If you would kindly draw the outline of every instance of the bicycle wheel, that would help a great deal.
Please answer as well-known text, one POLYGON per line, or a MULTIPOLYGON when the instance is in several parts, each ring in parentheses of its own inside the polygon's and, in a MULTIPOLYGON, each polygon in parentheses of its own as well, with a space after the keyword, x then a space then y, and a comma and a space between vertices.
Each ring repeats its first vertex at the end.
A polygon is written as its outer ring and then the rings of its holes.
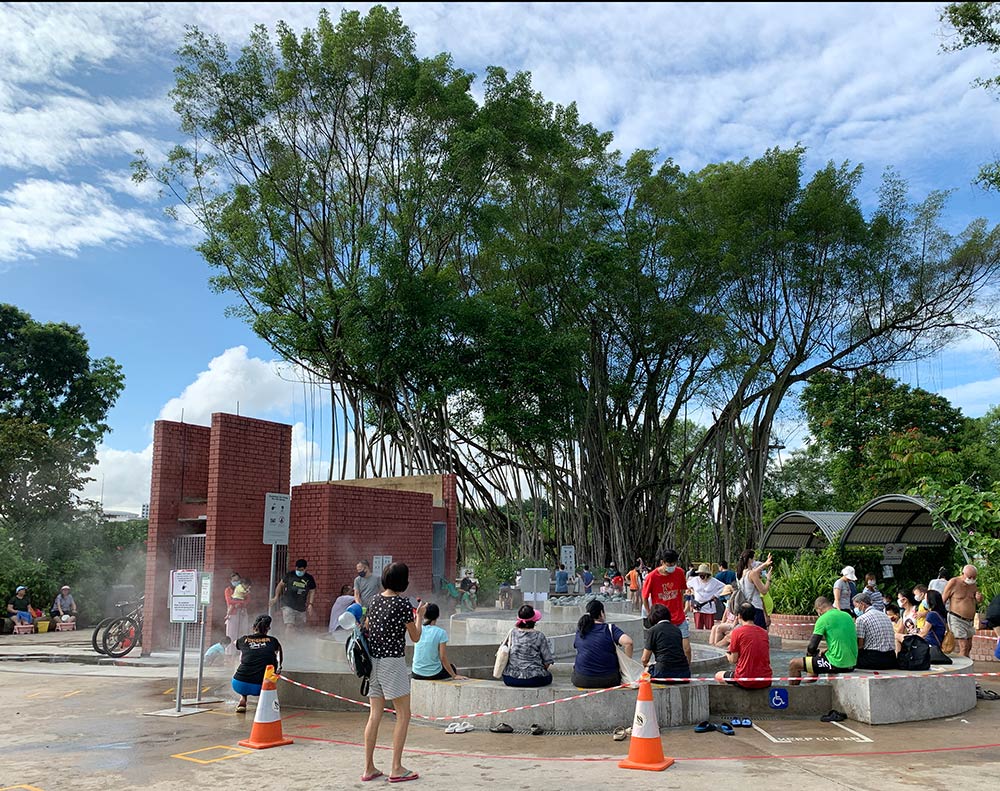
POLYGON ((95 652, 102 654, 106 653, 103 647, 104 630, 112 623, 118 619, 118 617, 110 617, 102 620, 95 628, 92 635, 92 646, 95 652))
POLYGON ((120 658, 125 656, 138 645, 141 639, 141 625, 134 619, 127 617, 118 619, 108 627, 103 639, 104 653, 113 658, 120 658))

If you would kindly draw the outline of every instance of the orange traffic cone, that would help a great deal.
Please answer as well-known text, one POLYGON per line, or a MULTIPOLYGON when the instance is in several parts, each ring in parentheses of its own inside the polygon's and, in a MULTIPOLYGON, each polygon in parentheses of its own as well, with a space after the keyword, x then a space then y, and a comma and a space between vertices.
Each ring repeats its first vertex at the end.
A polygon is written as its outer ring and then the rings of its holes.
POLYGON ((269 665, 266 669, 250 736, 247 740, 237 742, 240 746, 256 749, 262 749, 292 744, 294 740, 283 738, 279 704, 276 692, 276 683, 277 677, 274 672, 274 667, 269 665))
POLYGON ((658 771, 664 770, 674 763, 674 759, 664 757, 650 680, 650 676, 646 673, 639 678, 639 689, 633 725, 628 758, 618 763, 619 768, 658 771))

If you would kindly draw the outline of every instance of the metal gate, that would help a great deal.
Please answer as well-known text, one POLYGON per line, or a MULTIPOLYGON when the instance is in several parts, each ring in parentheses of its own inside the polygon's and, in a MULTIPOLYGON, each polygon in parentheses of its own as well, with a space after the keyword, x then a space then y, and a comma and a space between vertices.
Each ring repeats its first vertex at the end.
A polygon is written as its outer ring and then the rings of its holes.
MULTIPOLYGON (((174 541, 172 569, 192 569, 200 571, 204 571, 205 545, 205 534, 199 534, 178 536, 174 541)), ((179 650, 181 624, 170 623, 169 628, 166 647, 172 650, 179 650)), ((148 602, 146 606, 155 606, 155 602, 148 602)), ((199 607, 199 624, 200 622, 201 611, 199 607)))
POLYGON ((435 593, 440 592, 444 585, 447 533, 447 527, 445 523, 435 522, 432 526, 432 588, 435 593))

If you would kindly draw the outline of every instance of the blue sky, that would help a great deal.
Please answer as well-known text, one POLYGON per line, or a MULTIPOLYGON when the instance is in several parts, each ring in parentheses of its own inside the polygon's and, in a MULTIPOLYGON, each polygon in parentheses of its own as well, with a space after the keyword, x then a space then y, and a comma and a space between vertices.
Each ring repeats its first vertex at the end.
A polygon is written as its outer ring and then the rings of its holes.
MULTIPOLYGON (((131 184, 128 169, 135 148, 160 157, 179 137, 169 101, 173 56, 186 24, 195 24, 239 47, 253 24, 286 20, 298 29, 315 24, 318 4, 8 4, 0 7, 0 27, 6 31, 0 64, 0 297, 42 320, 80 324, 96 356, 111 355, 125 367, 127 387, 110 417, 112 428, 87 495, 98 497, 103 484, 105 507, 135 510, 147 500, 151 429, 158 416, 206 424, 212 411, 233 411, 295 423, 297 480, 329 450, 315 396, 273 361, 271 352, 240 320, 224 316, 232 297, 210 292, 207 267, 192 250, 193 231, 165 218, 152 190, 131 184)), ((767 147, 805 144, 812 169, 831 159, 865 164, 862 198, 870 203, 884 168, 893 167, 910 181, 915 200, 934 188, 954 189, 947 222, 957 232, 976 216, 998 221, 1000 198, 970 185, 980 164, 999 153, 1000 104, 970 82, 998 69, 985 52, 942 53, 943 31, 933 4, 420 4, 400 5, 422 55, 450 51, 458 65, 481 76, 488 64, 532 71, 536 87, 553 102, 576 101, 584 118, 613 132, 622 151, 653 146, 689 170, 720 160, 759 156, 767 147)), ((896 375, 946 395, 973 416, 993 404, 1000 375, 997 353, 973 338, 932 360, 899 368, 896 375)))

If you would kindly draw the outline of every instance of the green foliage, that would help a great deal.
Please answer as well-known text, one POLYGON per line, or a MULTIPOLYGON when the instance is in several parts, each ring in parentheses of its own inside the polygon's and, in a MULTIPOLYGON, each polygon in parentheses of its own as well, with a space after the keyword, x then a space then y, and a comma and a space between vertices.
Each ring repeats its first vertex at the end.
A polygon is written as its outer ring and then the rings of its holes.
POLYGON ((478 598, 481 603, 495 600, 501 583, 506 582, 513 584, 517 574, 522 568, 538 568, 545 567, 544 563, 523 558, 514 559, 498 555, 490 558, 473 560, 472 565, 479 587, 479 593, 478 598))
POLYGON ((841 564, 835 543, 820 552, 802 550, 791 563, 786 559, 780 560, 773 575, 770 591, 774 604, 774 611, 781 614, 814 615, 814 602, 817 597, 822 596, 831 597, 833 584, 840 575, 841 564))

